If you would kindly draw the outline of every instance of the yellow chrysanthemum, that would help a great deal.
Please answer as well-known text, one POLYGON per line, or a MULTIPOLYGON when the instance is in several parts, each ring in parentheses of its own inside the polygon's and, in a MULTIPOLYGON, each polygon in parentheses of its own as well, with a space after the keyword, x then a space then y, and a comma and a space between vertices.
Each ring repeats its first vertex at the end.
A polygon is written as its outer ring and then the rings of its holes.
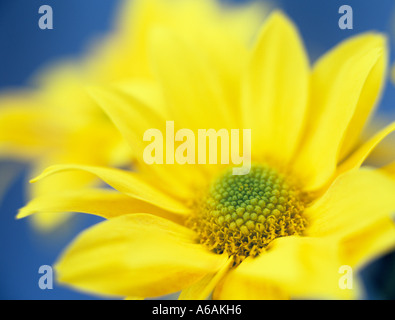
MULTIPOLYGON (((92 101, 82 88, 80 83, 76 83, 77 78, 67 78, 65 74, 59 75, 54 83, 34 92, 16 92, 4 94, 1 98, 0 121, 0 153, 2 158, 18 159, 30 163, 32 172, 37 174, 53 163, 77 163, 91 165, 119 165, 130 159, 129 152, 125 147, 121 136, 114 130, 113 126, 105 115, 92 101), (74 103, 70 101, 70 97, 74 99, 74 103)), ((94 181, 91 176, 79 173, 71 175, 63 175, 51 178, 42 184, 33 185, 29 190, 29 198, 69 189, 73 190, 92 185, 94 181)), ((49 231, 63 223, 70 215, 56 215, 44 212, 32 217, 33 226, 42 231, 49 231)))
MULTIPOLYGON (((36 83, 39 89, 30 91, 26 90, 6 93, 0 97, 0 156, 31 161, 34 176, 50 165, 58 163, 75 163, 91 165, 129 166, 131 157, 118 132, 112 129, 112 123, 92 99, 88 96, 84 87, 93 84, 133 82, 139 96, 149 101, 152 77, 147 59, 146 48, 147 35, 156 27, 161 26, 182 31, 185 36, 192 36, 199 42, 222 41, 221 51, 225 51, 230 40, 237 37, 239 47, 235 48, 241 52, 253 35, 264 12, 263 7, 257 3, 238 8, 237 15, 232 7, 224 11, 215 1, 207 0, 174 0, 170 1, 156 0, 125 0, 120 8, 114 33, 109 38, 97 45, 81 61, 63 62, 40 73, 36 83), (229 33, 230 35, 223 38, 217 35, 229 33)), ((61 175, 52 177, 46 182, 32 186, 30 193, 31 198, 63 190, 76 190, 93 184, 92 177, 81 173, 71 175, 61 175)), ((43 212, 34 216, 32 222, 41 230, 51 230, 62 223, 67 215, 55 215, 50 212, 43 212)), ((225 52, 212 52, 214 56, 225 52)), ((232 62, 228 59, 224 64, 232 62)))
POLYGON ((138 155, 136 172, 98 166, 58 165, 48 168, 35 181, 46 179, 60 172, 81 171, 95 175, 115 189, 87 189, 36 198, 20 211, 18 218, 44 211, 73 211, 95 214, 109 219, 81 233, 62 256, 56 267, 59 281, 78 289, 99 294, 135 297, 154 297, 180 291, 181 299, 205 299, 212 293, 213 299, 316 298, 354 298, 362 295, 356 272, 370 260, 395 246, 395 226, 390 216, 395 211, 395 181, 381 170, 361 166, 370 152, 395 127, 392 123, 358 148, 356 142, 364 125, 370 116, 382 86, 386 67, 386 40, 381 34, 369 33, 347 40, 322 57, 311 69, 297 29, 279 12, 272 14, 263 26, 250 57, 235 50, 231 41, 226 50, 211 52, 223 44, 220 40, 211 42, 206 46, 196 46, 193 39, 182 37, 168 29, 158 29, 148 38, 150 62, 159 85, 154 106, 133 94, 134 90, 116 87, 90 89, 91 94, 103 108, 138 155), (248 175, 234 176, 227 165, 145 164, 142 154, 146 145, 142 135, 150 128, 164 129, 167 120, 173 120, 178 129, 252 129, 252 166, 248 175), (338 280, 343 266, 351 267, 355 276, 352 289, 342 289, 338 280))

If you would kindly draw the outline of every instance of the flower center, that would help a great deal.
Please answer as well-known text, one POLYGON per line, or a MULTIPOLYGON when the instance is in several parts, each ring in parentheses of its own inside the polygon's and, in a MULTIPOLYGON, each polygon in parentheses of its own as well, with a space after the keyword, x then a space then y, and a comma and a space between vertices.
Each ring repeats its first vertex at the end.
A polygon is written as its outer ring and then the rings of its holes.
POLYGON ((255 257, 264 250, 275 238, 293 235, 302 235, 307 223, 303 215, 305 197, 301 191, 284 176, 268 166, 256 165, 251 168, 249 175, 232 175, 232 171, 228 170, 213 183, 206 194, 196 202, 195 214, 186 223, 198 234, 200 242, 205 245, 212 251, 219 254, 226 252, 234 258, 234 265, 238 264, 249 256, 255 257))

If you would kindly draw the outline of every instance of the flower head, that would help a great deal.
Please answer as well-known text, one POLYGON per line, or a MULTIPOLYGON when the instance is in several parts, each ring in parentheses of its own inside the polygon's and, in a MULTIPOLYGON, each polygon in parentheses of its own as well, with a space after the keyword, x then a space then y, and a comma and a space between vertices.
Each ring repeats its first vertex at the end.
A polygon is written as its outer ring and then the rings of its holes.
POLYGON ((34 182, 66 171, 83 171, 95 175, 115 189, 88 189, 50 195, 35 199, 20 211, 19 217, 48 210, 85 212, 99 215, 109 219, 81 233, 56 264, 60 282, 94 293, 136 297, 154 297, 180 291, 180 298, 205 299, 211 292, 214 299, 335 297, 348 298, 358 296, 360 287, 356 278, 352 291, 339 288, 339 267, 346 265, 357 269, 376 256, 394 247, 395 241, 395 227, 390 215, 395 210, 395 180, 378 169, 360 167, 370 152, 395 126, 391 124, 358 148, 356 142, 365 123, 371 114, 381 89, 386 65, 386 45, 383 35, 370 33, 345 41, 324 56, 311 69, 296 27, 282 14, 276 11, 266 21, 251 51, 234 40, 224 50, 221 36, 215 41, 202 45, 165 28, 158 29, 148 36, 149 58, 157 84, 149 100, 136 96, 132 85, 91 88, 89 92, 102 107, 129 143, 136 157, 136 172, 107 167, 78 165, 56 165, 45 170, 34 182), (144 160, 144 132, 151 128, 158 128, 165 132, 165 122, 170 119, 179 127, 196 131, 203 128, 224 129, 244 128, 252 131, 252 166, 249 174, 233 176, 230 165, 214 164, 147 164, 144 160))
MULTIPOLYGON (((66 62, 62 61, 39 72, 33 82, 37 88, 33 90, 19 90, 3 94, 0 98, 0 157, 26 160, 31 164, 32 174, 36 175, 50 165, 60 163, 69 163, 102 166, 131 166, 133 156, 108 118, 86 92, 85 87, 91 85, 107 84, 115 82, 122 86, 126 83, 133 82, 134 93, 143 99, 150 99, 152 77, 146 51, 148 35, 153 29, 163 27, 180 31, 183 36, 201 37, 198 41, 209 41, 213 38, 218 39, 218 32, 232 31, 232 36, 240 40, 240 48, 249 41, 264 13, 260 5, 255 4, 238 8, 242 11, 236 15, 233 9, 222 11, 217 3, 210 0, 173 0, 169 1, 155 0, 125 0, 120 7, 114 31, 106 38, 93 46, 82 58, 66 62)), ((94 179, 89 175, 78 172, 69 175, 57 175, 40 184, 32 185, 29 191, 30 198, 39 197, 48 193, 74 190, 94 185, 94 179)), ((33 225, 42 231, 50 231, 62 225, 68 215, 57 215, 52 212, 42 212, 32 217, 33 225)), ((225 49, 227 40, 223 39, 225 49)))

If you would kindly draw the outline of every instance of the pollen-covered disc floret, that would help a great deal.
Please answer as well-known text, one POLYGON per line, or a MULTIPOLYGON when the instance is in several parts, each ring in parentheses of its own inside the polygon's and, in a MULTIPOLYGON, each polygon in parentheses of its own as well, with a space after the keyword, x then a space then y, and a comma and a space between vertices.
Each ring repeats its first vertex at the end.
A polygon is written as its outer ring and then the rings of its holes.
POLYGON ((232 170, 228 171, 211 185, 208 192, 196 202, 195 213, 188 222, 189 226, 198 233, 200 242, 216 253, 226 252, 234 258, 234 263, 238 264, 248 256, 256 256, 266 248, 271 241, 278 237, 293 235, 302 235, 307 223, 303 216, 304 204, 304 197, 301 191, 275 170, 266 166, 253 166, 248 175, 232 175, 232 170))

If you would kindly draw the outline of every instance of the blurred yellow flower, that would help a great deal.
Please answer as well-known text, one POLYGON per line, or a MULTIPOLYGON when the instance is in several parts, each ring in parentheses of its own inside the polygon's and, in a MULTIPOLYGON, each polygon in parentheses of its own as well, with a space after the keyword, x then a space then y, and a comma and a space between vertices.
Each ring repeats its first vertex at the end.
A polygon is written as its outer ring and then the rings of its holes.
MULTIPOLYGON (((18 159, 30 163, 32 172, 37 174, 50 165, 56 163, 75 163, 95 165, 120 165, 130 160, 129 151, 124 147, 122 137, 112 128, 113 126, 105 115, 92 101, 83 89, 80 76, 64 65, 60 69, 56 69, 51 75, 47 74, 48 82, 39 89, 35 90, 21 90, 4 93, 0 98, 0 154, 3 159, 18 159)), ((73 174, 73 176, 61 176, 52 178, 41 185, 36 185, 29 188, 29 197, 34 197, 51 192, 58 192, 69 189, 76 189, 90 185, 94 182, 89 175, 73 174)), ((48 231, 61 224, 70 215, 55 215, 49 212, 33 216, 32 222, 35 227, 42 231, 48 231)))
POLYGON ((390 215, 395 211, 395 181, 378 169, 361 166, 372 149, 395 128, 395 124, 391 124, 374 135, 363 145, 356 147, 361 130, 371 115, 382 87, 387 64, 386 40, 381 34, 367 33, 347 40, 326 54, 311 69, 299 34, 294 26, 282 13, 275 12, 264 24, 250 55, 231 40, 223 49, 226 32, 204 46, 167 28, 161 28, 147 36, 149 61, 159 86, 154 105, 135 96, 133 86, 91 88, 90 93, 106 112, 135 151, 137 172, 102 166, 72 165, 54 165, 32 181, 44 180, 62 173, 81 171, 95 175, 117 190, 92 188, 42 196, 31 201, 18 214, 19 218, 43 211, 71 211, 92 213, 109 219, 81 233, 64 253, 55 267, 59 282, 95 294, 135 297, 155 297, 180 291, 180 299, 205 299, 212 293, 213 299, 358 298, 362 295, 356 272, 369 261, 395 246, 395 227, 390 215), (252 155, 253 165, 249 174, 242 176, 231 175, 227 165, 147 165, 142 157, 144 148, 143 133, 150 128, 164 129, 166 120, 173 120, 178 128, 252 129, 252 155), (344 265, 354 271, 352 289, 343 289, 339 281, 344 265))
MULTIPOLYGON (((208 44, 212 41, 222 41, 221 52, 209 52, 213 55, 223 55, 229 39, 237 38, 239 47, 233 49, 242 51, 252 37, 262 19, 264 10, 262 5, 256 3, 238 8, 229 7, 225 12, 215 1, 207 0, 174 0, 170 1, 156 0, 125 0, 120 8, 114 33, 93 47, 82 60, 70 62, 62 62, 41 72, 35 83, 39 88, 35 90, 20 90, 3 94, 0 98, 0 157, 26 160, 31 163, 34 176, 50 165, 57 163, 68 163, 92 165, 130 166, 132 157, 122 138, 102 111, 86 92, 85 87, 92 84, 117 83, 122 86, 123 81, 133 82, 136 94, 143 99, 150 99, 150 95, 152 77, 146 51, 148 34, 160 26, 179 30, 186 37, 194 37, 195 41, 208 44), (224 38, 218 37, 218 32, 225 34, 224 38)), ((91 176, 79 173, 55 176, 42 184, 32 186, 29 192, 32 198, 64 190, 76 190, 93 184, 94 180, 91 176)), ((43 212, 34 216, 32 221, 39 230, 51 230, 62 223, 68 216, 43 212)), ((232 62, 229 58, 224 64, 232 62)))

